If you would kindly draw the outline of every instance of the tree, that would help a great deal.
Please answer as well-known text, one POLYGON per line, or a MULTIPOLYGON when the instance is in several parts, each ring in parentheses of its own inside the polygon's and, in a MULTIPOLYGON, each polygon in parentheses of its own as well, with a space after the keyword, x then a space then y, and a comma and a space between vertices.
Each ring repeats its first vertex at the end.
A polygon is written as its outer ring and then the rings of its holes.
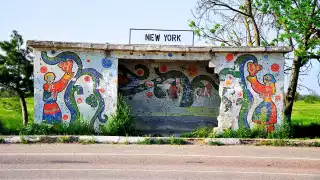
POLYGON ((275 25, 281 29, 280 35, 276 40, 286 43, 293 48, 294 56, 293 63, 291 69, 291 76, 285 100, 285 108, 284 113, 288 120, 291 121, 291 116, 295 94, 298 84, 298 80, 301 67, 305 66, 312 59, 317 59, 320 63, 320 4, 318 0, 257 0, 256 2, 261 12, 274 16, 275 25))
POLYGON ((254 46, 266 45, 266 38, 268 29, 261 28, 270 23, 268 15, 265 14, 259 11, 252 0, 245 0, 241 1, 233 0, 199 0, 195 9, 193 13, 195 20, 191 20, 189 23, 189 26, 194 29, 195 33, 199 36, 211 41, 214 44, 218 43, 222 46, 254 46))
MULTIPOLYGON (((241 45, 251 46, 254 44, 257 46, 264 45, 290 45, 293 49, 293 64, 290 66, 286 65, 285 73, 290 73, 290 83, 285 98, 285 105, 284 114, 290 123, 294 99, 297 87, 299 86, 298 81, 300 76, 307 73, 299 73, 308 71, 311 65, 311 59, 316 59, 320 62, 319 42, 320 32, 319 0, 225 0, 199 0, 196 7, 195 20, 189 21, 189 26, 201 37, 212 40, 214 43, 218 42, 223 46, 243 46, 241 45), (221 18, 219 22, 215 19, 221 18), (303 71, 302 67, 306 67, 303 71)), ((320 71, 318 77, 318 82, 320 87, 320 71)))
POLYGON ((0 48, 4 52, 0 54, 0 87, 8 90, 12 90, 16 92, 19 96, 22 115, 23 124, 26 125, 28 122, 28 116, 26 102, 24 98, 33 93, 33 82, 32 78, 33 72, 32 57, 30 54, 30 49, 22 47, 23 43, 23 39, 21 35, 17 31, 13 31, 11 37, 10 41, 4 41, 0 42, 0 48))

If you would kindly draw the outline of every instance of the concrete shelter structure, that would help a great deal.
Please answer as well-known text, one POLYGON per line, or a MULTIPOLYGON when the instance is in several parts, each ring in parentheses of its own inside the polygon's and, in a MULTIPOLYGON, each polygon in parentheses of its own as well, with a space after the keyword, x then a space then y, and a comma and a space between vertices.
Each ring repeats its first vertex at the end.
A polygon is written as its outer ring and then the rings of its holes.
POLYGON ((132 112, 136 118, 136 126, 138 130, 154 133, 173 132, 177 133, 189 131, 201 126, 216 127, 218 131, 228 128, 236 129, 240 127, 252 128, 257 124, 266 124, 266 131, 273 131, 276 124, 281 124, 283 117, 283 104, 284 54, 290 51, 290 47, 223 47, 201 46, 151 45, 78 43, 45 41, 28 41, 27 45, 34 49, 34 72, 35 122, 44 120, 50 123, 69 123, 83 118, 91 122, 96 127, 108 121, 108 117, 116 110, 118 94, 122 94, 125 100, 132 107, 132 112))

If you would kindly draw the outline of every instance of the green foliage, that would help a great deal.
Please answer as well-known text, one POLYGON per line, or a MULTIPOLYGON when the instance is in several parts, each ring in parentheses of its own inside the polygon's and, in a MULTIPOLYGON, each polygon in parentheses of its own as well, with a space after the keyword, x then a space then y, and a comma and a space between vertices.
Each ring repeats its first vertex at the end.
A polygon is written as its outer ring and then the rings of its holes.
POLYGON ((141 142, 140 140, 136 142, 138 143, 137 144, 143 145, 147 145, 156 144, 154 139, 150 138, 146 137, 148 138, 144 138, 141 142))
POLYGON ((143 141, 138 141, 137 144, 144 145, 148 145, 157 144, 159 145, 164 144, 177 145, 181 145, 186 144, 186 141, 182 138, 177 138, 173 136, 172 135, 169 139, 155 138, 147 137, 142 140, 143 141))
POLYGON ((269 134, 268 135, 267 137, 271 139, 285 139, 292 138, 293 134, 292 130, 288 122, 286 121, 288 120, 284 120, 282 125, 281 126, 279 125, 275 127, 275 131, 269 134))
POLYGON ((4 138, 0 137, 0 144, 6 143, 5 142, 4 138))
POLYGON ((68 136, 63 136, 59 137, 58 141, 61 143, 72 143, 73 141, 72 137, 68 136))
POLYGON ((204 127, 200 127, 202 128, 197 128, 196 130, 192 132, 183 133, 179 136, 181 137, 188 138, 204 138, 209 137, 209 136, 212 132, 212 128, 204 127))
POLYGON ((21 114, 21 108, 19 102, 19 98, 17 97, 12 97, 12 99, 11 97, 9 101, 9 98, 0 98, 0 107, 5 109, 9 111, 15 111, 20 114, 21 114))
POLYGON ((262 13, 273 15, 275 19, 276 26, 281 29, 279 39, 277 40, 284 42, 290 42, 290 40, 297 43, 296 47, 295 45, 294 55, 302 58, 302 65, 306 64, 309 59, 313 56, 318 55, 320 52, 319 48, 320 42, 319 36, 320 20, 319 10, 320 6, 318 0, 298 0, 294 1, 288 0, 283 1, 275 0, 256 0, 257 6, 262 13))
POLYGON ((33 56, 30 56, 30 50, 22 47, 24 42, 21 35, 17 31, 13 31, 11 37, 10 41, 4 41, 0 42, 0 83, 0 87, 8 91, 15 91, 19 97, 22 101, 21 108, 23 111, 23 121, 25 125, 28 121, 27 107, 25 101, 25 97, 31 95, 33 91, 33 82, 32 78, 33 74, 33 66, 30 60, 33 56))
POLYGON ((315 104, 316 102, 320 102, 320 97, 316 94, 311 94, 306 96, 305 95, 304 102, 310 104, 315 104))
POLYGON ((189 27, 194 28, 196 26, 195 21, 191 20, 189 20, 189 27))
POLYGON ((0 119, 0 135, 5 134, 6 134, 7 129, 5 127, 2 121, 0 119))
POLYGON ((48 124, 44 122, 42 123, 35 123, 29 124, 25 126, 20 129, 20 135, 47 135, 52 134, 52 125, 48 124))
POLYGON ((168 141, 170 143, 168 144, 175 145, 181 145, 186 144, 186 141, 182 138, 177 138, 173 136, 171 136, 168 141))
POLYGON ((10 41, 4 41, 0 42, 0 48, 4 53, 0 55, 0 86, 6 89, 10 89, 14 90, 19 93, 20 92, 25 93, 29 91, 33 92, 33 83, 32 79, 33 71, 33 67, 30 60, 30 50, 22 48, 24 42, 21 35, 17 31, 13 31, 11 37, 10 41))
POLYGON ((89 123, 91 122, 81 119, 69 124, 59 123, 61 124, 54 124, 52 127, 52 132, 53 134, 68 135, 91 135, 95 134, 94 128, 93 128, 92 124, 89 123))
POLYGON ((320 123, 302 124, 304 123, 295 123, 291 125, 293 136, 295 138, 315 138, 320 137, 320 130, 319 132, 320 127, 320 123))
POLYGON ((75 122, 68 125, 63 123, 59 124, 47 124, 46 122, 38 123, 32 123, 25 126, 20 129, 20 135, 91 135, 95 134, 95 132, 91 124, 87 121, 81 121, 79 120, 75 122))
POLYGON ((130 108, 126 103, 121 95, 119 94, 118 98, 117 109, 115 113, 116 114, 111 115, 111 116, 106 124, 107 125, 102 126, 101 130, 101 134, 106 135, 116 135, 123 136, 130 135, 134 135, 136 134, 134 121, 134 117, 132 116, 130 108))
POLYGON ((224 143, 217 141, 209 141, 209 143, 208 144, 212 146, 223 146, 224 144, 224 143))
POLYGON ((82 140, 78 140, 78 142, 84 145, 89 144, 95 144, 95 140, 92 138, 88 139, 82 140))
MULTIPOLYGON (((20 109, 15 107, 19 106, 19 100, 17 97, 13 97, 7 98, 0 97, 0 120, 3 124, 3 125, 7 130, 7 134, 19 134, 20 129, 23 125, 22 120, 21 122, 22 117, 20 109), (13 106, 9 106, 5 105, 8 101, 13 106)), ((26 101, 28 109, 28 122, 31 123, 33 122, 34 112, 34 99, 32 98, 26 98, 26 101)))
POLYGON ((21 142, 23 144, 29 144, 30 142, 25 138, 23 137, 25 136, 20 136, 21 142))
POLYGON ((283 123, 282 126, 276 126, 276 128, 275 132, 268 134, 264 125, 258 125, 251 129, 247 128, 240 128, 236 130, 226 129, 221 133, 220 134, 216 134, 212 129, 205 128, 201 128, 189 133, 184 133, 179 137, 192 138, 243 138, 279 138, 283 139, 284 138, 288 138, 292 137, 292 132, 288 123, 283 123))
POLYGON ((313 147, 320 147, 320 142, 313 142, 308 146, 313 147))

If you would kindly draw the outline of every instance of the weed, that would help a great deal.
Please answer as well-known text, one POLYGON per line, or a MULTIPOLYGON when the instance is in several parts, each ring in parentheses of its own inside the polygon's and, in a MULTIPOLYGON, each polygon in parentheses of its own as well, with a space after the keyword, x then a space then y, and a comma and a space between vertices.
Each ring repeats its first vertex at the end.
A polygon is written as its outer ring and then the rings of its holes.
POLYGON ((140 139, 137 143, 137 144, 144 145, 149 145, 154 144, 154 142, 152 138, 144 138, 141 142, 140 139))
POLYGON ((71 136, 62 136, 60 137, 59 137, 58 141, 61 143, 70 143, 74 142, 71 136))
MULTIPOLYGON (((171 138, 168 140, 160 138, 154 138, 146 137, 144 140, 136 142, 138 143, 136 144, 142 144, 146 145, 157 144, 159 145, 164 144, 184 144, 180 141, 176 139, 178 138, 174 138, 174 140, 171 139, 171 138)), ((182 140, 184 141, 183 138, 182 140)), ((181 139, 180 137, 179 139, 181 139)))
POLYGON ((52 130, 52 125, 48 124, 44 122, 40 123, 36 123, 28 124, 20 129, 20 135, 46 135, 51 134, 52 130))
POLYGON ((268 138, 273 139, 287 139, 292 137, 293 132, 288 121, 286 120, 288 119, 284 119, 281 125, 276 125, 275 128, 274 132, 273 132, 269 134, 268 133, 268 138))
POLYGON ((124 142, 125 145, 129 145, 130 143, 127 138, 124 142))
POLYGON ((218 137, 221 138, 236 138, 237 136, 236 131, 234 131, 230 129, 225 129, 222 134, 219 134, 218 137))
POLYGON ((217 141, 210 141, 208 144, 212 146, 219 146, 226 145, 224 143, 217 141))
POLYGON ((263 140, 265 141, 261 141, 260 144, 257 145, 260 145, 268 146, 272 145, 272 142, 269 140, 263 140))
POLYGON ((164 139, 160 139, 162 138, 158 139, 154 139, 155 143, 156 144, 160 144, 158 145, 163 144, 168 144, 168 141, 164 139))
POLYGON ((23 144, 29 144, 29 141, 25 138, 22 136, 20 136, 21 142, 23 144))
POLYGON ((88 144, 95 144, 95 142, 94 138, 89 138, 91 139, 83 139, 78 141, 78 143, 85 145, 88 144))
POLYGON ((312 147, 320 147, 320 142, 312 142, 312 144, 311 142, 309 146, 312 147))
POLYGON ((177 138, 173 136, 171 136, 168 141, 169 144, 174 145, 181 145, 186 144, 186 141, 182 138, 177 138))
POLYGON ((188 138, 204 138, 209 137, 209 136, 213 131, 213 129, 212 128, 204 127, 200 127, 202 128, 197 128, 196 130, 192 132, 183 133, 179 136, 181 137, 188 138))
POLYGON ((102 126, 101 131, 102 135, 117 135, 121 136, 130 135, 134 135, 136 134, 135 129, 134 118, 131 113, 130 107, 125 102, 123 97, 119 94, 118 99, 116 112, 110 116, 106 125, 102 126))
POLYGON ((281 139, 276 139, 278 140, 273 140, 272 143, 273 146, 287 146, 288 142, 288 141, 281 139))
POLYGON ((4 138, 0 137, 0 144, 6 143, 5 142, 4 138))

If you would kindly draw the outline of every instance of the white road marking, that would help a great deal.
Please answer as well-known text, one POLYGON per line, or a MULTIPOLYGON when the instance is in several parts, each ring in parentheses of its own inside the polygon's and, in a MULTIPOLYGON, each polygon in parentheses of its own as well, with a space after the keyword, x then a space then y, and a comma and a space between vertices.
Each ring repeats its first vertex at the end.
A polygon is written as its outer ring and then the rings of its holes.
POLYGON ((316 174, 298 173, 286 173, 266 172, 256 172, 252 171, 248 172, 238 171, 204 171, 198 170, 200 171, 194 170, 173 170, 163 169, 165 170, 159 169, 0 169, 0 172, 7 171, 120 171, 139 172, 177 172, 196 173, 219 173, 238 174, 250 174, 279 175, 299 176, 307 176, 320 177, 320 174, 316 174))
POLYGON ((111 153, 0 153, 0 156, 157 156, 178 157, 197 157, 218 158, 233 158, 254 159, 270 159, 291 160, 299 160, 316 161, 320 161, 320 158, 309 158, 285 157, 265 156, 225 156, 205 155, 199 155, 189 154, 191 155, 185 154, 131 154, 111 153))

